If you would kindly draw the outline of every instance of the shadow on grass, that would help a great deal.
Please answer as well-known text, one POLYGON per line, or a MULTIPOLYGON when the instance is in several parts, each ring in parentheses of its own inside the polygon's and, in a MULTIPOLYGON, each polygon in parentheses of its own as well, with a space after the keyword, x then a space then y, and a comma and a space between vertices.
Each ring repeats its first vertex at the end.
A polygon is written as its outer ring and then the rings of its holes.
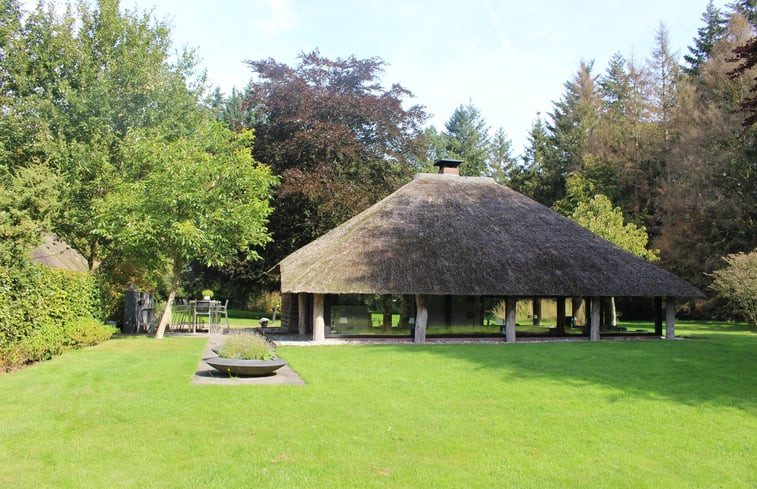
MULTIPOLYGON (((713 334, 694 337, 688 340, 620 341, 592 343, 533 343, 486 345, 430 345, 421 347, 426 352, 473 364, 471 368, 480 368, 502 373, 503 379, 547 379, 577 386, 592 384, 604 385, 618 390, 620 394, 648 398, 663 398, 690 405, 714 405, 738 408, 757 415, 757 384, 754 373, 757 362, 757 335, 745 334, 713 334)), ((711 331, 707 325, 702 325, 697 331, 711 331)), ((734 325, 732 331, 744 331, 741 326, 734 325)))

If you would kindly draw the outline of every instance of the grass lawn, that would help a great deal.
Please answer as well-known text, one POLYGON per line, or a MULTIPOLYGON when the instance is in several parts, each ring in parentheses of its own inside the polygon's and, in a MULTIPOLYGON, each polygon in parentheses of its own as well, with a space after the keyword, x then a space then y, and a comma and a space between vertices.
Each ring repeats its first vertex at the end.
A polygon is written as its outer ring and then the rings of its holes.
POLYGON ((0 377, 0 488, 72 487, 197 488, 446 488, 753 488, 757 486, 757 335, 739 327, 702 323, 682 325, 677 332, 693 339, 686 341, 622 341, 618 342, 457 345, 406 345, 282 347, 280 353, 307 382, 307 386, 191 385, 191 379, 206 339, 170 336, 160 341, 143 337, 123 337, 0 377))

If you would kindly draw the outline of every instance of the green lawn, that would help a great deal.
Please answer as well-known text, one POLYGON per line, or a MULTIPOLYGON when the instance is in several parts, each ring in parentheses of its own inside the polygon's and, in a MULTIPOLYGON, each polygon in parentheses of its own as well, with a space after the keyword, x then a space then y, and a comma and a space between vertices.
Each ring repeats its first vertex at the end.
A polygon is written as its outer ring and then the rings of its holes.
POLYGON ((405 345, 282 347, 280 353, 307 382, 307 386, 191 385, 191 379, 206 339, 173 336, 158 340, 141 337, 120 338, 0 377, 0 487, 269 488, 571 488, 757 488, 757 336, 744 328, 713 324, 687 324, 678 329, 692 340, 474 345, 405 345))

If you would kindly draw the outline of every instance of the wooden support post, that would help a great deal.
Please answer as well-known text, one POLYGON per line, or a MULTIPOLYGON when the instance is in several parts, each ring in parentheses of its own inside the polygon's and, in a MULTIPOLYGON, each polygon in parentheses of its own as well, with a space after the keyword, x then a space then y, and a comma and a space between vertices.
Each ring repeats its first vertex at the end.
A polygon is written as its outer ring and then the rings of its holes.
POLYGON ((313 294, 313 341, 323 341, 325 337, 324 301, 324 294, 313 294))
POLYGON ((559 335, 565 335, 565 326, 566 304, 566 297, 558 297, 556 300, 556 308, 557 312, 556 327, 556 333, 559 335))
POLYGON ((662 299, 661 297, 654 297, 654 313, 655 335, 662 337, 663 312, 662 299))
POLYGON ((610 325, 613 329, 617 327, 617 313, 616 306, 615 297, 610 297, 608 303, 608 311, 610 318, 610 325))
POLYGON ((600 325, 601 297, 591 297, 591 308, 590 331, 590 341, 598 341, 600 338, 599 328, 600 330, 600 325))
POLYGON ((541 318, 542 314, 541 309, 541 298, 532 298, 532 322, 534 326, 541 326, 541 318))
POLYGON ((509 295, 506 299, 506 343, 512 343, 516 342, 516 336, 515 323, 517 299, 509 295))
POLYGON ((590 328, 592 313, 592 309, 593 305, 591 297, 584 297, 584 334, 589 337, 590 333, 590 328))
POLYGON ((425 296, 421 294, 416 294, 415 298, 416 300, 416 317, 415 326, 414 343, 419 344, 425 343, 428 318, 428 304, 425 296))
POLYGON ((671 340, 675 338, 675 303, 673 298, 667 297, 665 303, 666 303, 665 314, 665 325, 666 333, 665 335, 666 339, 671 340))
POLYGON ((393 310, 392 297, 391 295, 386 294, 382 296, 383 314, 382 320, 383 328, 385 332, 390 332, 392 327, 392 314, 393 310))
POLYGON ((308 297, 306 293, 298 293, 298 335, 305 335, 307 332, 308 301, 308 297))

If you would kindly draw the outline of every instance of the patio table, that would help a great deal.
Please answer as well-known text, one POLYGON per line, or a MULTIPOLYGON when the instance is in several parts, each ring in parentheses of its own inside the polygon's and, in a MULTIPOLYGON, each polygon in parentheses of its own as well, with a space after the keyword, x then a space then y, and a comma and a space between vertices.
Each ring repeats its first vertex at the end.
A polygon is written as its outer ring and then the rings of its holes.
POLYGON ((220 301, 203 299, 204 300, 190 300, 189 302, 192 315, 192 323, 193 333, 197 333, 198 317, 203 316, 208 316, 208 331, 210 334, 214 324, 217 324, 218 320, 218 316, 217 309, 220 304, 220 301))

